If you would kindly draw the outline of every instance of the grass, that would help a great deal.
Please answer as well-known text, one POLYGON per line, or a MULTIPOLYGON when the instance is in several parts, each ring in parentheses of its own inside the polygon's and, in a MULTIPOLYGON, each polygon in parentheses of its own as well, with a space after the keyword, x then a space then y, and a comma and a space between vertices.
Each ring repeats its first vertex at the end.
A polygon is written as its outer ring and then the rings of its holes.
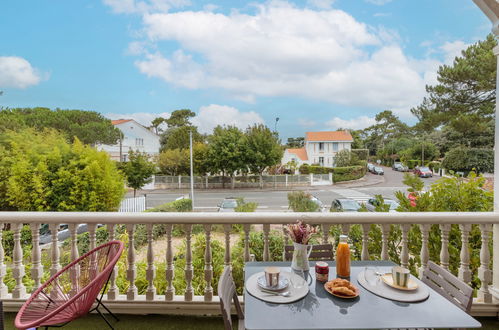
MULTIPOLYGON (((218 330, 223 329, 223 321, 221 317, 186 316, 170 315, 119 315, 120 321, 116 323, 112 322, 113 326, 118 330, 132 330, 145 329, 149 330, 158 329, 171 329, 194 330, 200 329, 207 330, 218 330)), ((83 318, 76 320, 65 326, 63 329, 95 330, 102 329, 109 329, 103 320, 98 315, 92 314, 83 318)), ((495 330, 499 329, 499 320, 496 318, 483 318, 476 319, 483 324, 481 329, 488 330, 495 330)), ((5 329, 15 329, 13 325, 15 313, 5 313, 5 329)), ((235 323, 233 328, 238 329, 235 323)))

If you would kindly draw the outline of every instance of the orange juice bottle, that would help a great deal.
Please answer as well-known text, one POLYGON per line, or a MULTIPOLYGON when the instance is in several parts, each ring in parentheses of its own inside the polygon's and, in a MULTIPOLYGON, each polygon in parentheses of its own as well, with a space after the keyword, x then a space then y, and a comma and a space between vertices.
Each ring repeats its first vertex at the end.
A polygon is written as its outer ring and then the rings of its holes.
POLYGON ((340 235, 340 240, 337 248, 336 255, 336 271, 338 277, 350 277, 350 249, 347 241, 348 237, 345 235, 340 235))

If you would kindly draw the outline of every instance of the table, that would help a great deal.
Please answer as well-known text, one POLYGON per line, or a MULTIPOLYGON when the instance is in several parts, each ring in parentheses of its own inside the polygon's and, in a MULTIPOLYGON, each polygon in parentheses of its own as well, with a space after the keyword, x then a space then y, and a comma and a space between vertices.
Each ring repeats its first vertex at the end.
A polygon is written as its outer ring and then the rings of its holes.
MULTIPOLYGON (((356 278, 359 273, 367 266, 376 266, 382 271, 389 272, 395 264, 389 261, 352 261, 351 274, 351 281, 360 289, 360 296, 352 300, 337 298, 326 292, 321 281, 316 284, 314 268, 315 262, 310 262, 310 275, 308 279, 310 291, 304 299, 291 304, 275 304, 264 302, 248 294, 246 290, 244 294, 245 326, 248 330, 271 329, 359 329, 422 328, 478 328, 482 325, 473 318, 430 288, 430 295, 428 299, 422 302, 414 303, 400 303, 376 296, 359 285, 356 278)), ((248 262, 245 266, 245 281, 253 274, 261 271, 268 266, 277 266, 286 271, 290 271, 290 262, 248 262)), ((335 262, 330 261, 329 280, 336 277, 335 262)))

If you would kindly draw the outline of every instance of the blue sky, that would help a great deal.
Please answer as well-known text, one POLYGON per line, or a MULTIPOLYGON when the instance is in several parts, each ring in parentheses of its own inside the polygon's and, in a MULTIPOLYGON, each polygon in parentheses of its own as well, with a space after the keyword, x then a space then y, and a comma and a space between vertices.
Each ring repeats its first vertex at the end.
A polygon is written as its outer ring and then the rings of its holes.
POLYGON ((448 63, 466 46, 484 38, 490 30, 490 23, 471 0, 351 0, 267 1, 113 0, 91 1, 75 0, 29 1, 3 2, 0 17, 0 88, 4 93, 0 98, 0 107, 27 107, 40 106, 100 111, 111 118, 134 118, 145 124, 159 114, 166 116, 175 109, 189 108, 199 114, 195 122, 203 132, 209 132, 217 124, 232 124, 244 127, 255 122, 264 122, 273 129, 276 117, 280 118, 277 128, 282 137, 303 136, 305 131, 365 127, 372 123, 375 113, 390 108, 406 122, 414 123, 409 108, 418 105, 424 95, 424 85, 435 83, 437 66, 448 63))

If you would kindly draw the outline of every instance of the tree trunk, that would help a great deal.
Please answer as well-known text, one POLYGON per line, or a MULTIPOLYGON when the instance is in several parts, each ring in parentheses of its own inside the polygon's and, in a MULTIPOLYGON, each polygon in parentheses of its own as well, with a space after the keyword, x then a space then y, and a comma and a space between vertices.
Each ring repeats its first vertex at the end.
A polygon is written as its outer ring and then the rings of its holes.
POLYGON ((134 187, 134 199, 136 196, 136 189, 134 187))
POLYGON ((233 174, 232 173, 231 180, 232 178, 231 182, 232 180, 231 185, 231 189, 235 189, 235 175, 233 174))
POLYGON ((262 172, 259 173, 260 189, 263 189, 263 176, 262 172))
POLYGON ((224 190, 225 186, 225 171, 223 171, 222 174, 222 187, 224 190))

